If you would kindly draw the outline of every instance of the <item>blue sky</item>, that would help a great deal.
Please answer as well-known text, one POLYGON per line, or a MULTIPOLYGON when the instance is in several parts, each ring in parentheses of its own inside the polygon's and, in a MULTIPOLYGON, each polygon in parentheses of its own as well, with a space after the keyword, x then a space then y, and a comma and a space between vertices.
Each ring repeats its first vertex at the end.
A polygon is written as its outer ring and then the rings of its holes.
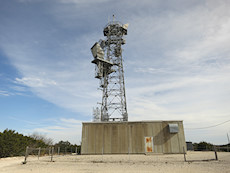
POLYGON ((65 0, 0 0, 0 118, 0 131, 9 128, 27 135, 37 132, 54 139, 54 141, 65 140, 79 144, 81 140, 81 122, 92 120, 92 110, 101 99, 101 93, 98 89, 99 81, 94 78, 94 65, 90 63, 93 58, 90 51, 91 46, 97 41, 103 38, 103 28, 115 13, 116 19, 124 23, 129 23, 128 34, 126 38, 127 43, 123 48, 126 90, 129 121, 152 120, 184 120, 185 136, 187 141, 199 142, 203 140, 217 144, 227 143, 227 133, 230 133, 230 121, 213 128, 195 129, 215 125, 230 120, 230 32, 230 0, 191 0, 187 1, 181 0, 172 0, 168 1, 154 0, 65 0))

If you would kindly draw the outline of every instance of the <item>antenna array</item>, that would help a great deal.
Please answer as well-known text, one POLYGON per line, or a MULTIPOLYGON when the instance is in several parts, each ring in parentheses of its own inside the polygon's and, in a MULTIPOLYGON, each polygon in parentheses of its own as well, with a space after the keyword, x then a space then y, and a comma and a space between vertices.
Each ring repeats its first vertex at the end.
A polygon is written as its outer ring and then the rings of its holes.
POLYGON ((127 107, 126 102, 125 88, 124 75, 122 54, 122 50, 121 46, 125 44, 124 35, 127 35, 128 24, 122 24, 118 21, 114 21, 114 15, 113 17, 113 21, 108 23, 104 28, 103 32, 106 39, 104 40, 100 40, 94 44, 91 50, 94 58, 95 59, 91 62, 95 64, 95 78, 98 78, 100 81, 100 88, 102 91, 102 100, 100 113, 101 121, 128 121, 127 107))

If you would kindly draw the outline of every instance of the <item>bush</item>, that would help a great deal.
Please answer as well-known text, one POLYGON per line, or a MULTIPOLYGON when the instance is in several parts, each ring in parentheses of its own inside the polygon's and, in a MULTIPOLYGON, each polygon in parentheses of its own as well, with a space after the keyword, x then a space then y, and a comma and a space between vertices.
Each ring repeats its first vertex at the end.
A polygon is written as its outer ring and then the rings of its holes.
POLYGON ((203 142, 197 143, 195 143, 193 144, 195 152, 196 151, 213 151, 213 144, 202 141, 203 142))
POLYGON ((27 146, 35 148, 39 147, 43 147, 43 148, 48 146, 45 142, 41 140, 37 140, 33 138, 26 136, 23 135, 16 132, 14 131, 16 130, 9 130, 7 129, 2 132, 0 132, 0 158, 4 157, 19 156, 25 155, 25 150, 27 146))
POLYGON ((76 147, 77 149, 77 154, 80 154, 81 152, 81 146, 79 145, 74 144, 76 145, 71 144, 69 141, 60 141, 54 145, 56 152, 58 147, 60 150, 60 152, 61 154, 74 153, 76 152, 76 147))

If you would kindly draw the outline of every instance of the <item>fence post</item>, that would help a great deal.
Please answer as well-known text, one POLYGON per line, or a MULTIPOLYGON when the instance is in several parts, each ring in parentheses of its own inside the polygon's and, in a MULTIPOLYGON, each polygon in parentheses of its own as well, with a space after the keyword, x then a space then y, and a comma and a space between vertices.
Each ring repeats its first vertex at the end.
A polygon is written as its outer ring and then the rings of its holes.
POLYGON ((51 147, 49 147, 49 157, 51 153, 51 147))
POLYGON ((228 143, 227 146, 227 152, 229 152, 229 146, 230 142, 229 137, 227 132, 228 143))
POLYGON ((41 149, 41 147, 39 147, 38 150, 38 160, 39 160, 41 149))
POLYGON ((53 159, 54 147, 52 147, 51 154, 51 162, 53 162, 53 159))
POLYGON ((185 148, 183 147, 184 159, 185 163, 186 161, 186 157, 185 148))
POLYGON ((29 147, 28 146, 26 147, 25 158, 23 164, 26 164, 27 162, 27 158, 29 153, 28 149, 29 151, 29 147))
POLYGON ((60 153, 60 147, 58 147, 58 156, 60 153))
POLYGON ((217 151, 216 150, 216 146, 214 146, 215 159, 218 160, 217 151))

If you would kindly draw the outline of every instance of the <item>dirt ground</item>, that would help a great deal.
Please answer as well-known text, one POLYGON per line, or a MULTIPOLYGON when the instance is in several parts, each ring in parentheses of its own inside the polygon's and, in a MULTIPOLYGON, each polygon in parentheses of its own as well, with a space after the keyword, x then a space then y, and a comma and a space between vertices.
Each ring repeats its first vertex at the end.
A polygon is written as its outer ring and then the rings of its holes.
POLYGON ((0 173, 67 173, 95 173, 99 172, 110 173, 108 172, 115 173, 123 172, 125 173, 144 172, 165 173, 163 172, 178 173, 230 173, 230 153, 224 152, 218 152, 218 161, 214 160, 209 160, 215 158, 214 152, 188 152, 186 156, 187 162, 184 162, 184 154, 156 155, 77 155, 55 156, 53 158, 53 162, 51 162, 51 158, 48 156, 38 158, 34 156, 29 156, 26 164, 22 164, 24 157, 15 157, 0 159, 0 173))

